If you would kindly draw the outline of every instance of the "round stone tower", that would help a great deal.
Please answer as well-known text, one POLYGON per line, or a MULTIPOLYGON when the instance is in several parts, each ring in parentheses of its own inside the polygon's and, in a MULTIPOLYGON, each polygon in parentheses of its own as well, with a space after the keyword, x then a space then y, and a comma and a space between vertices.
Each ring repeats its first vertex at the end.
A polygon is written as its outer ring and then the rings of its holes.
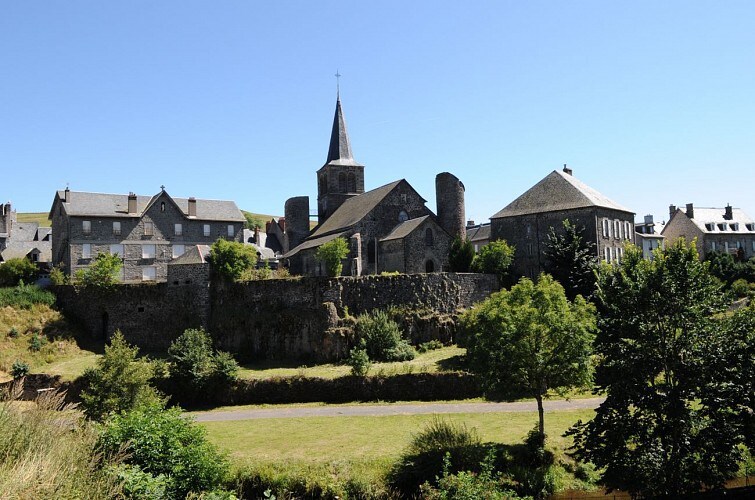
POLYGON ((309 223, 309 196, 300 196, 287 199, 285 203, 285 229, 286 239, 288 244, 286 250, 287 251, 292 249, 299 245, 309 234, 310 230, 309 223))
POLYGON ((457 177, 452 174, 444 171, 436 176, 436 191, 437 213, 439 224, 453 237, 458 236, 463 239, 466 237, 465 226, 465 203, 464 199, 465 189, 463 184, 457 177))

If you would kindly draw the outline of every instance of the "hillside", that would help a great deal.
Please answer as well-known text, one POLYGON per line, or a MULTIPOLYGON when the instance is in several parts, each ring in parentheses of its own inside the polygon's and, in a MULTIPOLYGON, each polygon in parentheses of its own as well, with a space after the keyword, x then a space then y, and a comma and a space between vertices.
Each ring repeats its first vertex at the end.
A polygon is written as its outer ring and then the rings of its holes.
POLYGON ((41 227, 51 227, 51 222, 48 218, 48 212, 34 212, 30 213, 18 213, 17 218, 18 222, 38 222, 41 227))

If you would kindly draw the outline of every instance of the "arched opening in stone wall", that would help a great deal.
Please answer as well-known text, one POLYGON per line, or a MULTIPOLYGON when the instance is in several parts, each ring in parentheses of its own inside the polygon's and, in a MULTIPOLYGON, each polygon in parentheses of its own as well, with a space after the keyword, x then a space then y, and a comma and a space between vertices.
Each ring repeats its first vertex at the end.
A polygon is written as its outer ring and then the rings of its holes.
POLYGON ((434 271, 434 263, 432 259, 428 259, 425 264, 425 272, 428 273, 433 273, 434 271))
POLYGON ((426 230, 425 235, 425 242, 426 246, 432 247, 434 244, 434 237, 432 229, 428 227, 426 230))
POLYGON ((353 193, 356 192, 356 178, 354 173, 350 172, 349 174, 348 172, 348 177, 347 188, 349 193, 353 193))
POLYGON ((367 250, 368 264, 374 264, 376 261, 376 245, 374 240, 370 240, 367 245, 367 250))
POLYGON ((346 175, 344 172, 340 172, 338 178, 339 192, 343 193, 346 192, 347 188, 347 182, 346 175))

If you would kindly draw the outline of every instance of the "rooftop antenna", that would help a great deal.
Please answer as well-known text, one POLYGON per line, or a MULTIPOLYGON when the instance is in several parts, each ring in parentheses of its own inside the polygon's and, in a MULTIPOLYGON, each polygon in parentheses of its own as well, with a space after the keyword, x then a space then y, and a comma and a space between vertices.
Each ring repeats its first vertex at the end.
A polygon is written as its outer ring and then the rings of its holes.
POLYGON ((340 99, 340 77, 343 76, 339 73, 338 69, 335 75, 335 76, 337 80, 337 98, 340 99))

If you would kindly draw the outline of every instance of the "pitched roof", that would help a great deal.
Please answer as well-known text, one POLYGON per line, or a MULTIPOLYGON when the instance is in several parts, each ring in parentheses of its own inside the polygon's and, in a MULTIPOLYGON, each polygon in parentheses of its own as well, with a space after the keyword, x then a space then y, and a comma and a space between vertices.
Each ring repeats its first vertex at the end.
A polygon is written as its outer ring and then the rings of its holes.
POLYGON ((571 175, 560 171, 553 171, 539 182, 500 211, 490 218, 493 219, 539 213, 565 210, 595 206, 633 213, 631 210, 611 200, 602 194, 578 180, 571 175))
MULTIPOLYGON (((732 208, 732 219, 728 220, 724 218, 726 208, 716 208, 694 207, 694 216, 691 220, 703 233, 717 233, 721 234, 732 233, 740 233, 755 234, 755 229, 754 222, 742 209, 736 208, 732 208), (754 229, 749 230, 748 225, 754 229)), ((680 208, 678 212, 685 213, 680 208)))
POLYGON ((399 224, 386 236, 379 241, 386 241, 405 238, 407 236, 416 229, 431 216, 427 215, 426 216, 410 219, 399 224))
POLYGON ((333 240, 341 236, 345 235, 345 233, 332 233, 327 235, 316 238, 307 239, 299 245, 282 256, 282 258, 288 258, 303 250, 308 249, 314 248, 318 247, 323 244, 333 240))
POLYGON ((206 263, 206 259, 210 252, 210 247, 207 245, 193 245, 186 248, 185 252, 178 257, 170 261, 167 265, 181 265, 204 264, 206 263))
POLYGON ((336 231, 342 232, 355 224, 361 220, 366 216, 394 189, 401 183, 406 181, 401 179, 345 200, 331 216, 315 229, 310 238, 316 238, 336 231))
POLYGON ((466 228, 466 235, 469 240, 473 242, 475 241, 488 240, 490 239, 491 227, 489 223, 466 228))
POLYGON ((348 134, 339 96, 337 100, 328 154, 325 165, 362 166, 354 160, 350 144, 350 140, 348 134))
MULTIPOLYGON (((156 198, 162 194, 161 192, 154 196, 137 195, 137 205, 136 214, 128 214, 128 194, 114 194, 79 192, 68 191, 67 200, 64 204, 68 215, 73 216, 126 217, 141 217, 144 212, 156 198)), ((196 199, 196 220, 215 220, 241 222, 246 221, 234 201, 196 199)), ((178 208, 188 217, 188 206, 189 200, 185 198, 172 198, 178 208)), ((57 191, 57 197, 62 201, 66 196, 66 191, 57 191)))

